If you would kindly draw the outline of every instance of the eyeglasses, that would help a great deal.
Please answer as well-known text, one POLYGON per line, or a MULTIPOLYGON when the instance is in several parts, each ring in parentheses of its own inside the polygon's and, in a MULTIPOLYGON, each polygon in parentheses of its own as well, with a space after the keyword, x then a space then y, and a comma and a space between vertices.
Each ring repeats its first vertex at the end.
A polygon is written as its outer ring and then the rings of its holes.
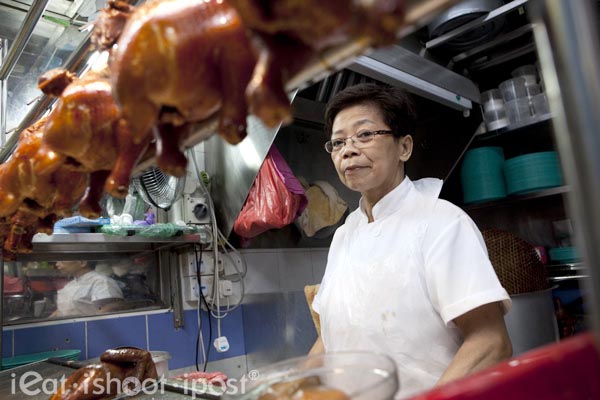
POLYGON ((376 131, 363 131, 349 137, 342 139, 340 138, 331 140, 325 143, 325 149, 328 153, 332 153, 340 151, 346 144, 347 139, 351 139, 354 145, 358 148, 364 148, 364 145, 370 142, 374 139, 376 135, 380 135, 393 134, 393 132, 389 130, 378 130, 376 131))

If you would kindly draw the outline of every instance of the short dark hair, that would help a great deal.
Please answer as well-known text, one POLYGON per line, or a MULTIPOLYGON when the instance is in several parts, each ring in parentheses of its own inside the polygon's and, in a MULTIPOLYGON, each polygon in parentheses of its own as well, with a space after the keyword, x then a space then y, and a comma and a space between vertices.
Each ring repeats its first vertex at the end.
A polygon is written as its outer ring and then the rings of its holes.
POLYGON ((347 108, 360 104, 371 104, 378 108, 385 122, 393 132, 394 137, 401 137, 409 134, 414 135, 415 131, 415 127, 416 113, 414 105, 408 94, 403 90, 397 87, 386 85, 370 83, 365 83, 349 87, 338 93, 328 102, 325 115, 325 134, 331 137, 333 122, 338 113, 347 108))

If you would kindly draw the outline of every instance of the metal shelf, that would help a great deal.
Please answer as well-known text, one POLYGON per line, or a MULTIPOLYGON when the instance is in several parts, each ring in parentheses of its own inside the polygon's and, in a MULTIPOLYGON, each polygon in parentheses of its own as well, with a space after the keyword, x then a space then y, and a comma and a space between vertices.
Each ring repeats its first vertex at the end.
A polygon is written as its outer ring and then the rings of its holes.
POLYGON ((514 0, 492 11, 485 15, 446 33, 438 37, 427 42, 425 46, 428 50, 439 46, 462 34, 479 27, 482 25, 510 12, 515 11, 527 3, 527 0, 514 0))
POLYGON ((81 259, 83 254, 88 260, 96 257, 104 259, 115 259, 183 246, 190 245, 197 243, 207 247, 211 242, 207 234, 203 233, 184 235, 167 238, 152 237, 107 235, 100 233, 77 233, 75 234, 56 234, 52 235, 38 234, 34 236, 32 253, 17 255, 17 261, 50 261, 74 259, 81 259))
POLYGON ((475 136, 475 140, 480 141, 504 135, 523 129, 531 128, 539 125, 540 126, 545 123, 552 120, 553 117, 552 114, 545 114, 533 118, 522 121, 512 125, 495 130, 480 133, 475 136))
POLYGON ((466 211, 471 211, 489 208, 493 207, 504 206, 528 200, 543 198, 553 196, 560 195, 570 192, 570 187, 566 185, 523 194, 521 195, 512 195, 505 198, 492 201, 463 206, 462 208, 466 211))

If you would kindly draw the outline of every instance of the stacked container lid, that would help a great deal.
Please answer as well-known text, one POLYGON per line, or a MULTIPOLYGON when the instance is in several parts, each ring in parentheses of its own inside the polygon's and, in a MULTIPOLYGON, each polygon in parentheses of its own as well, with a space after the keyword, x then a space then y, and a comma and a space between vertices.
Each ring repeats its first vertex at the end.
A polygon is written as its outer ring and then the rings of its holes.
POLYGON ((463 186, 464 203, 473 203, 502 198, 506 196, 506 189, 503 175, 504 155, 503 151, 501 147, 483 147, 466 151, 461 171, 461 178, 463 186))

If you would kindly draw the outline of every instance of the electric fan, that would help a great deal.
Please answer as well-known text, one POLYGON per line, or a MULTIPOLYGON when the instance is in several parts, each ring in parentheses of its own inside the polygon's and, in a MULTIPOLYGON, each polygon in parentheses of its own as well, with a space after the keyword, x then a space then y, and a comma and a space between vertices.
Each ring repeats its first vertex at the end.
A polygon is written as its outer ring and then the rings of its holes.
POLYGON ((152 167, 139 176, 133 179, 134 186, 146 203, 162 209, 167 210, 181 197, 185 186, 185 177, 179 178, 168 175, 158 168, 152 167))

